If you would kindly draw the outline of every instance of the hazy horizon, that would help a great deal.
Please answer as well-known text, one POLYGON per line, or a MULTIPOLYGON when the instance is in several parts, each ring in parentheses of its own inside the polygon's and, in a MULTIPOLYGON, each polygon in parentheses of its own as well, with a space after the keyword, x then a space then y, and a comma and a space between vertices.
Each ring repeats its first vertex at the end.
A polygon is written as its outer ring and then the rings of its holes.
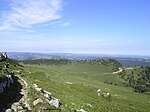
POLYGON ((130 56, 128 57, 133 56, 139 56, 146 57, 150 57, 150 55, 134 54, 104 54, 100 53, 102 54, 98 53, 97 54, 95 53, 78 53, 64 52, 36 52, 32 51, 34 52, 30 51, 17 51, 19 52, 13 51, 9 51, 6 53, 31 53, 40 54, 44 54, 48 55, 51 54, 49 55, 54 54, 66 54, 79 55, 85 55, 89 56, 87 55, 92 56, 130 56))
POLYGON ((13 52, 23 52, 56 53, 64 53, 87 54, 96 54, 119 55, 141 55, 150 56, 150 43, 149 45, 150 37, 150 1, 148 0, 97 0, 58 0, 1 0, 0 5, 0 51, 13 52))

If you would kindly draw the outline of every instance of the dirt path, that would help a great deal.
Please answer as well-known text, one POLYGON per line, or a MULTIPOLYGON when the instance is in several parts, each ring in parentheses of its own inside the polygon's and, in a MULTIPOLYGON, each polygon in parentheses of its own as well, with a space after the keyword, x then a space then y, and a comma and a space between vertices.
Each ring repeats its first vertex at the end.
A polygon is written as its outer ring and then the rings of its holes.
POLYGON ((20 82, 23 87, 20 94, 21 94, 24 96, 20 99, 19 103, 20 102, 25 105, 25 107, 29 110, 31 110, 30 105, 27 103, 29 102, 28 95, 28 87, 29 87, 26 81, 19 76, 18 77, 21 81, 20 82))
POLYGON ((124 70, 121 68, 119 68, 119 70, 115 72, 111 73, 113 74, 117 74, 122 72, 124 70))
POLYGON ((31 108, 28 102, 29 102, 28 95, 28 87, 29 87, 26 81, 19 76, 17 74, 17 76, 19 79, 19 81, 22 86, 22 88, 20 92, 20 95, 15 98, 20 100, 18 102, 14 102, 11 106, 11 108, 6 110, 5 112, 9 111, 8 112, 10 111, 11 112, 19 112, 20 111, 21 112, 25 110, 26 111, 30 112, 31 110, 31 108))

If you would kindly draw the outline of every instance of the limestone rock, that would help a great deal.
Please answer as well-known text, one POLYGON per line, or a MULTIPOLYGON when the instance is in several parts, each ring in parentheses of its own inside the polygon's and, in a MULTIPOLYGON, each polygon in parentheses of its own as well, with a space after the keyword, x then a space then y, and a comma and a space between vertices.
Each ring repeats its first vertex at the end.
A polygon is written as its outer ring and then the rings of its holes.
POLYGON ((66 84, 73 84, 70 82, 66 82, 66 84))
POLYGON ((42 90, 42 88, 40 88, 35 84, 34 83, 32 87, 38 92, 41 92, 42 90))
POLYGON ((87 112, 83 109, 79 109, 81 110, 77 110, 77 112, 87 112))
POLYGON ((0 53, 0 61, 3 61, 7 58, 7 54, 4 52, 2 53, 0 53))
POLYGON ((37 99, 33 102, 33 104, 34 106, 38 104, 38 103, 42 103, 44 101, 40 98, 39 98, 37 99))
POLYGON ((88 103, 87 102, 87 106, 91 108, 92 108, 92 105, 88 103))
POLYGON ((10 109, 8 109, 4 112, 14 112, 10 109))
POLYGON ((37 88, 38 86, 35 84, 33 84, 33 88, 37 88))
POLYGON ((15 102, 17 103, 14 103, 11 107, 12 110, 17 111, 17 108, 19 104, 19 102, 15 102))
POLYGON ((22 106, 18 106, 17 109, 18 110, 23 110, 23 107, 22 106))
POLYGON ((51 95, 53 95, 51 93, 45 90, 44 89, 44 93, 51 95))
POLYGON ((99 89, 97 89, 97 92, 101 92, 101 90, 99 89))
POLYGON ((55 98, 56 99, 52 99, 50 100, 46 99, 47 102, 51 105, 57 108, 61 105, 60 104, 59 100, 55 98))
POLYGON ((49 94, 45 93, 44 96, 47 98, 49 98, 49 94))

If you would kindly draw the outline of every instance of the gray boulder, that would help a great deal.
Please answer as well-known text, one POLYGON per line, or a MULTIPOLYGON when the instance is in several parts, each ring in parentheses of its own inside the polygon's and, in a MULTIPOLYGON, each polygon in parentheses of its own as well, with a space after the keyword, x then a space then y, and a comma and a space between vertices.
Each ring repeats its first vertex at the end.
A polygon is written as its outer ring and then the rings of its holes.
POLYGON ((87 112, 83 109, 79 109, 81 110, 77 110, 77 112, 87 112))
POLYGON ((39 103, 43 103, 43 100, 41 98, 37 98, 39 99, 36 99, 33 103, 34 106, 38 104, 39 103))
POLYGON ((49 101, 48 99, 47 101, 49 104, 57 108, 61 105, 60 104, 59 100, 55 98, 56 99, 52 99, 49 101))
POLYGON ((4 112, 14 112, 10 109, 8 109, 4 112))

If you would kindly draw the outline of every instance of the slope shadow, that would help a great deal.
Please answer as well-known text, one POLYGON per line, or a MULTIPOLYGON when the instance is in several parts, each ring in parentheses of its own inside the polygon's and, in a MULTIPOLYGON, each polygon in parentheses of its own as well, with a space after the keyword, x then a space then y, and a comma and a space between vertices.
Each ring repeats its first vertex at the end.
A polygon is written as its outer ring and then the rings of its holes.
POLYGON ((21 90, 23 87, 18 81, 18 77, 14 76, 14 83, 10 85, 12 86, 5 88, 3 93, 0 93, 0 112, 4 112, 9 108, 11 108, 11 106, 14 102, 18 102, 22 97, 21 93, 20 95, 21 90))

